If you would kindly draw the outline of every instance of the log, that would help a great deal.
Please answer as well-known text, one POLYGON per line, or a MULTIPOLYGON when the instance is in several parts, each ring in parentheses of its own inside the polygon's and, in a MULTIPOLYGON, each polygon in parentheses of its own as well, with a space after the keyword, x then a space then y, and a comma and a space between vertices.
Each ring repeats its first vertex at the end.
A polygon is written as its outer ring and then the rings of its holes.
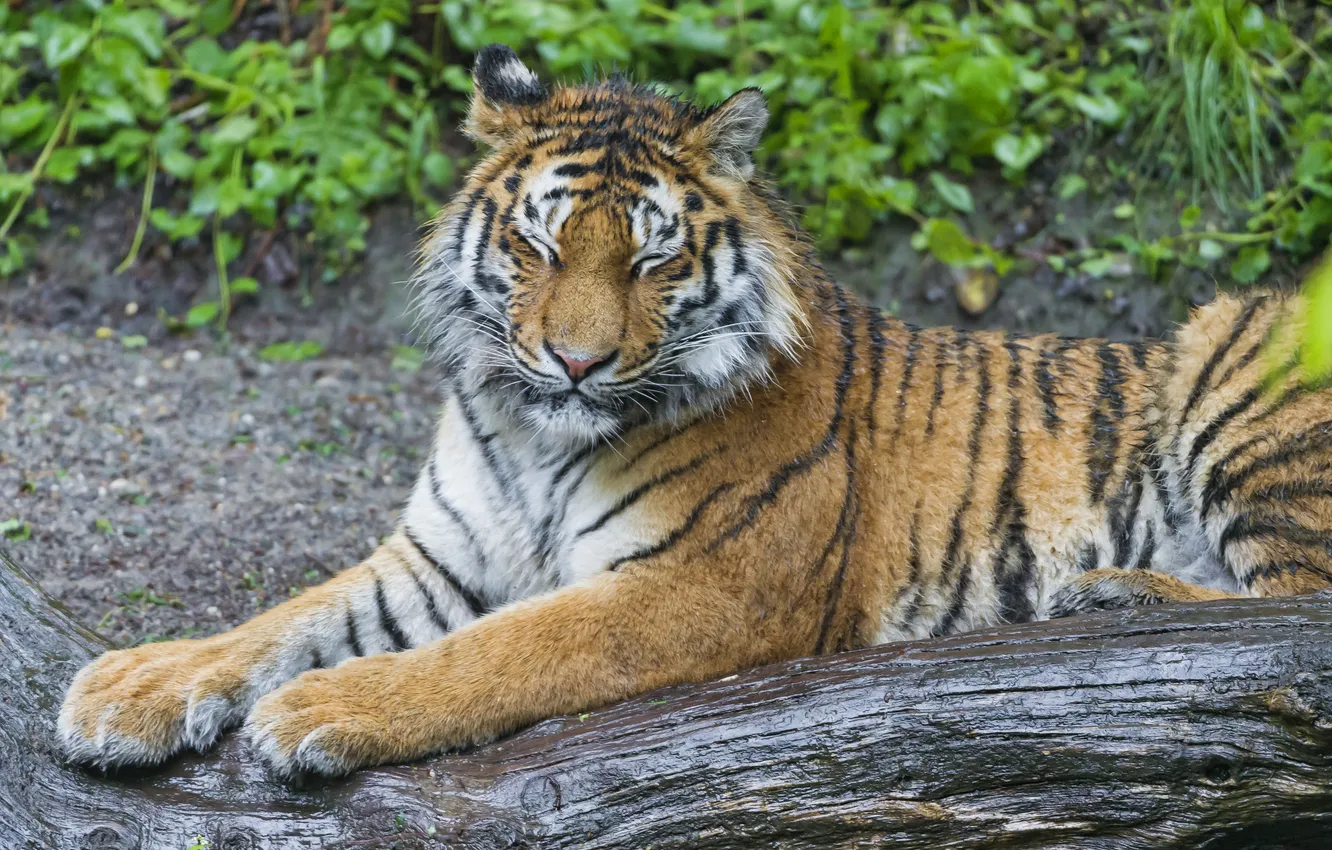
POLYGON ((739 848, 1254 847, 1325 848, 1332 830, 1332 595, 1176 605, 1001 627, 935 640, 897 644, 777 665, 706 684, 671 688, 575 717, 557 718, 487 747, 411 765, 363 771, 343 781, 288 785, 272 779, 235 735, 208 754, 183 756, 158 769, 103 776, 66 765, 53 747, 53 722, 64 688, 79 666, 106 646, 0 554, 0 848, 188 848, 202 835, 212 848, 739 848))

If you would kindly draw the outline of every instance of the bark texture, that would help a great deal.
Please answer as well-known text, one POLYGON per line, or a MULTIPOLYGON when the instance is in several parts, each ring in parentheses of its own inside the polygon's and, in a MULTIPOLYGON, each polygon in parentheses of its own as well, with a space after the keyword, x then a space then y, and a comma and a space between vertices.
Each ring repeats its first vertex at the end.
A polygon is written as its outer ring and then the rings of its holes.
POLYGON ((488 747, 415 765, 360 772, 348 780, 295 787, 275 782, 234 736, 206 756, 184 756, 157 770, 104 777, 65 765, 52 745, 54 718, 67 681, 105 643, 54 604, 19 569, 0 555, 0 848, 186 848, 203 835, 212 848, 364 847, 557 848, 1001 848, 1006 847, 1327 848, 1332 834, 1332 596, 1168 606, 1006 627, 777 665, 708 684, 663 690, 577 718, 556 719, 488 747))

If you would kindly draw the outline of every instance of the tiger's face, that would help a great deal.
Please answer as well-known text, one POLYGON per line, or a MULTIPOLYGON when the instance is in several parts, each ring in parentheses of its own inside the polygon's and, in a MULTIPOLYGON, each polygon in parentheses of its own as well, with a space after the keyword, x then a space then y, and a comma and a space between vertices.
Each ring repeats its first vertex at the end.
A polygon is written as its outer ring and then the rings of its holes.
POLYGON ((766 102, 757 90, 743 90, 715 109, 704 110, 620 80, 548 91, 510 49, 491 45, 479 55, 474 72, 476 93, 466 129, 494 149, 468 176, 462 192, 442 213, 425 245, 417 281, 430 342, 465 392, 484 395, 523 426, 568 443, 610 437, 639 422, 677 417, 686 410, 722 403, 768 373, 773 357, 790 353, 797 340, 798 306, 789 281, 782 273, 788 241, 773 209, 753 188, 751 155, 767 122, 766 102))

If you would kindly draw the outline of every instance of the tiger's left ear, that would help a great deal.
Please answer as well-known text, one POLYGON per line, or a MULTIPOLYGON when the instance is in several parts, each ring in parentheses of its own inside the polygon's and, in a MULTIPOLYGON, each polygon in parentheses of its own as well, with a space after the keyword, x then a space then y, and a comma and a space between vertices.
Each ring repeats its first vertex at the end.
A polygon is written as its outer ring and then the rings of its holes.
POLYGON ((473 68, 474 92, 464 130, 470 137, 498 147, 514 136, 525 123, 524 108, 540 104, 547 96, 547 91, 535 73, 525 65, 511 48, 500 44, 493 44, 481 49, 473 68))
POLYGON ((747 88, 739 91, 710 111, 695 132, 697 142, 711 154, 720 169, 742 180, 748 180, 754 173, 753 153, 760 143, 769 118, 769 111, 765 95, 758 88, 747 88))

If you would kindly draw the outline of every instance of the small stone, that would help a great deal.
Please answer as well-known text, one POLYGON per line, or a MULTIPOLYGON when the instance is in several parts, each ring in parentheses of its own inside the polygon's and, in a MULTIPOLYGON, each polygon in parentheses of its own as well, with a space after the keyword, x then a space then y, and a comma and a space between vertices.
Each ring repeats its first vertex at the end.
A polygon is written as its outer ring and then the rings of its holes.
POLYGON ((177 365, 176 359, 168 357, 161 362, 161 367, 165 370, 174 370, 177 365))
POLYGON ((255 423, 255 418, 252 414, 247 412, 241 415, 240 420, 240 424, 248 430, 248 429, 252 428, 255 423))
POLYGON ((146 388, 149 383, 149 379, 147 375, 138 375, 133 380, 133 386, 140 389, 146 388))
POLYGON ((194 349, 187 349, 182 356, 184 361, 188 363, 195 363, 201 360, 202 356, 200 352, 194 349))
POLYGON ((139 310, 139 305, 133 301, 126 304, 124 310, 125 316, 135 316, 139 310))
POLYGON ((97 328, 94 335, 97 339, 102 340, 110 339, 114 334, 111 328, 104 326, 97 328))
POLYGON ((56 359, 58 364, 63 365, 67 365, 70 363, 70 359, 69 355, 64 353, 58 354, 56 359))
POLYGON ((379 544, 378 537, 371 536, 366 538, 367 546, 372 549, 378 548, 379 544))
POLYGON ((210 605, 205 609, 205 613, 209 616, 215 618, 219 618, 221 615, 220 609, 214 605, 210 605))
POLYGON ((110 483, 109 488, 111 493, 119 494, 130 490, 134 486, 127 479, 121 478, 117 478, 110 483))

